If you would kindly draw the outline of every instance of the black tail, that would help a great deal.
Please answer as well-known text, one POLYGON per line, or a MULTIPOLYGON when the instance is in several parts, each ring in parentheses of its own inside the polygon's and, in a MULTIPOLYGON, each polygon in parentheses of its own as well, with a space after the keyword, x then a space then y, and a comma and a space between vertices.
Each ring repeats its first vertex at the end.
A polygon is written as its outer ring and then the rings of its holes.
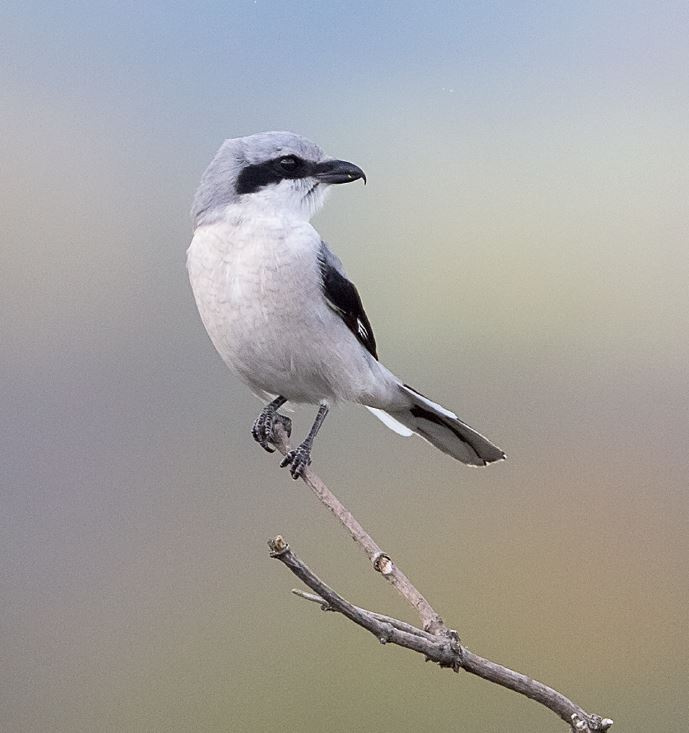
POLYGON ((473 466, 483 466, 506 458, 506 454, 489 440, 462 421, 454 414, 406 385, 400 385, 400 389, 410 398, 411 406, 402 410, 384 412, 377 410, 372 410, 388 427, 403 435, 414 433, 420 436, 440 450, 465 464, 473 466))

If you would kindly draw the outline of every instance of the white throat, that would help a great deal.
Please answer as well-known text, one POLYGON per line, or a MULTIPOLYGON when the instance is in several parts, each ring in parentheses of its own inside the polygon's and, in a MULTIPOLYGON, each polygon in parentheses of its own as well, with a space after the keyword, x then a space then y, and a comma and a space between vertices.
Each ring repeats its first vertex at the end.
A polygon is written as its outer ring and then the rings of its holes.
POLYGON ((244 195, 227 207, 226 213, 232 212, 247 217, 255 217, 280 218, 307 222, 323 205, 327 191, 331 187, 308 178, 304 179, 283 181, 276 185, 271 185, 250 194, 244 195))

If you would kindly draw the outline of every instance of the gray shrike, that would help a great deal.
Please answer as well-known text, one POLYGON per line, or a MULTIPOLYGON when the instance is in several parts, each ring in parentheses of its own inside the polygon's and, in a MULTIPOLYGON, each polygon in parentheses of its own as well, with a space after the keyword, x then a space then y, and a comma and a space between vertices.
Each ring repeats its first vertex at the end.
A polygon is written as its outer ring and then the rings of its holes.
POLYGON ((267 132, 225 140, 203 175, 192 206, 194 234, 187 253, 187 267, 198 310, 212 342, 227 366, 261 398, 269 402, 253 425, 253 438, 270 452, 274 424, 279 421, 289 428, 289 420, 277 412, 286 401, 319 405, 317 416, 305 440, 282 460, 296 480, 311 462, 312 444, 333 402, 343 400, 363 404, 387 426, 405 437, 415 433, 460 462, 479 467, 505 458, 504 452, 449 411, 399 380, 378 360, 376 342, 357 289, 347 277, 341 262, 308 221, 322 205, 329 186, 367 178, 355 164, 329 157, 316 144, 291 132, 267 132))

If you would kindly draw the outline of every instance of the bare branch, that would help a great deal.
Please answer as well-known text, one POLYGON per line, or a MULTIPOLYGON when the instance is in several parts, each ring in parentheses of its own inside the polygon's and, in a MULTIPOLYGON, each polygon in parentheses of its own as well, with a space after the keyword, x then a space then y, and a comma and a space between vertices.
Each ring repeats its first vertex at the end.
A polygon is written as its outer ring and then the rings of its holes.
POLYGON ((278 559, 284 564, 325 602, 327 607, 342 614, 358 625, 366 629, 378 638, 381 643, 391 642, 418 652, 444 666, 458 669, 458 645, 445 636, 436 636, 427 632, 419 633, 420 629, 410 633, 401 629, 402 622, 396 621, 395 625, 381 620, 371 613, 348 602, 322 581, 293 553, 282 537, 278 536, 268 543, 271 550, 271 557, 278 559))
MULTIPOLYGON (((370 536, 349 511, 310 468, 307 468, 303 476, 303 481, 326 507, 332 512, 348 531, 353 539, 366 553, 374 568, 393 585, 404 599, 415 609, 419 616, 424 629, 432 632, 441 631, 446 628, 442 618, 434 610, 426 599, 414 586, 401 570, 370 536)), ((274 445, 281 454, 285 456, 289 449, 288 436, 281 424, 277 423, 274 428, 274 445)))
MULTIPOLYGON (((417 635, 432 641, 437 641, 437 635, 432 634, 416 627, 408 623, 395 618, 374 612, 359 608, 362 613, 370 614, 374 618, 383 623, 387 623, 406 633, 417 635)), ((317 595, 308 593, 298 589, 292 589, 291 593, 305 600, 320 604, 322 611, 338 611, 321 597, 317 595)))
POLYGON ((527 676, 474 654, 463 646, 455 634, 432 634, 402 621, 355 606, 341 596, 321 580, 295 555, 282 537, 278 536, 268 543, 271 550, 271 556, 279 560, 318 595, 314 595, 294 590, 295 594, 307 600, 321 604, 322 609, 340 613, 375 636, 382 643, 391 643, 423 654, 425 659, 457 671, 462 669, 524 695, 539 702, 557 714, 572 727, 573 731, 588 733, 607 731, 612 725, 612 720, 589 714, 562 694, 542 683, 527 676))
MULTIPOLYGON (((355 606, 340 596, 322 581, 294 555, 283 538, 279 536, 269 542, 272 557, 278 559, 308 586, 316 595, 297 590, 292 591, 304 599, 321 604, 322 609, 338 612, 376 636, 381 643, 393 643, 420 653, 427 659, 457 671, 461 669, 524 695, 544 705, 569 724, 573 733, 595 733, 608 730, 614 724, 611 719, 588 713, 559 692, 536 680, 475 654, 463 646, 457 632, 447 627, 441 617, 405 575, 381 549, 348 510, 309 467, 304 473, 303 480, 322 502, 338 519, 367 555, 375 570, 385 577, 417 612, 423 628, 419 629, 403 621, 355 606)), ((284 456, 289 449, 288 436, 280 423, 275 425, 273 444, 284 456)))

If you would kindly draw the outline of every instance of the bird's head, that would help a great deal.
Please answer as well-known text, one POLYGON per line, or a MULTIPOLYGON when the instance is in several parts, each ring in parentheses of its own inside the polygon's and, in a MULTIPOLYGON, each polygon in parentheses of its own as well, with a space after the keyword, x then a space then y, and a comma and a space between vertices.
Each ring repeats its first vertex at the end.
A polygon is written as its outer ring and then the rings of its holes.
POLYGON ((325 193, 330 186, 366 178, 364 172, 354 164, 327 156, 320 147, 305 138, 290 132, 266 132, 226 140, 204 173, 192 207, 192 216, 196 225, 212 222, 222 214, 228 205, 233 204, 269 213, 284 214, 308 220, 322 205, 325 193))

